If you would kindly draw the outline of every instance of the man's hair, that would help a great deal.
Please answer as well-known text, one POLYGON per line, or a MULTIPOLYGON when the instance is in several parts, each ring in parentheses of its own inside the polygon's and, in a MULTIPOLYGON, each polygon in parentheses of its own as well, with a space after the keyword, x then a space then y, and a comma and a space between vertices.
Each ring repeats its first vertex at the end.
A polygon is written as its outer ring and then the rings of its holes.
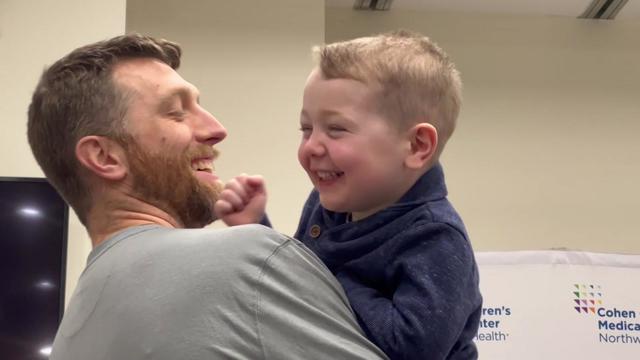
POLYGON ((401 130, 419 122, 428 122, 437 129, 439 141, 436 155, 440 154, 446 142, 453 132, 462 102, 462 85, 459 73, 445 52, 427 37, 405 30, 401 30, 370 37, 364 37, 314 48, 323 76, 328 79, 343 78, 356 80, 380 89, 376 98, 379 112, 396 123, 401 130))
POLYGON ((91 197, 86 184, 82 178, 79 163, 75 155, 75 147, 78 140, 85 136, 91 135, 106 136, 118 141, 127 137, 125 130, 125 119, 130 93, 116 85, 112 75, 114 67, 120 61, 136 58, 152 58, 160 60, 175 69, 179 68, 181 52, 179 45, 168 41, 137 34, 128 34, 78 48, 45 69, 35 90, 28 111, 28 140, 35 158, 49 181, 76 212, 82 222, 86 224, 86 212, 91 208, 91 197))

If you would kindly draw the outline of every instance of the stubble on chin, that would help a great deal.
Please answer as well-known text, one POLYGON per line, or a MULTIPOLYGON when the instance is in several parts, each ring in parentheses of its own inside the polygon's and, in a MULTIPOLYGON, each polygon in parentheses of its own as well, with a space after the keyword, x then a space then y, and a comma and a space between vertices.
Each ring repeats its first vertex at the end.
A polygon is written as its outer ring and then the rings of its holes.
POLYGON ((210 157, 215 159, 219 155, 218 151, 210 147, 201 147, 187 150, 181 154, 175 155, 162 153, 154 154, 148 152, 136 145, 129 144, 128 149, 131 173, 134 179, 134 189, 146 200, 170 214, 182 223, 185 228, 200 228, 209 224, 216 220, 215 214, 213 210, 222 188, 221 183, 209 184, 203 184, 194 175, 191 166, 191 159, 202 157, 210 157))

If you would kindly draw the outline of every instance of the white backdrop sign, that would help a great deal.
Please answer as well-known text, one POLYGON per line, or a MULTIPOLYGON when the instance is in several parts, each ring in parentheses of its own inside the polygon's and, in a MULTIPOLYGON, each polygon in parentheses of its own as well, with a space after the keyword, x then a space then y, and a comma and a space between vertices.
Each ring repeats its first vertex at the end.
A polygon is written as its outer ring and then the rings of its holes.
POLYGON ((482 319, 476 342, 482 360, 503 360, 578 359, 582 360, 627 359, 640 359, 640 255, 620 255, 565 251, 524 251, 520 252, 477 252, 476 256, 480 271, 480 285, 484 298, 482 319))

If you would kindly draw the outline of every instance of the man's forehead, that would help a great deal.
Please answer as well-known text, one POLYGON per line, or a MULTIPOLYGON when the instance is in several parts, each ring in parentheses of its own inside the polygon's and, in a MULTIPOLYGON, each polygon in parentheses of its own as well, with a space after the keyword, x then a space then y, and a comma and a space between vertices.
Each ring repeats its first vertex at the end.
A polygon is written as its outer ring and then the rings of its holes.
POLYGON ((116 71, 124 72, 134 70, 138 70, 142 68, 157 69, 167 68, 173 70, 169 65, 158 59, 149 57, 135 57, 133 58, 126 58, 118 60, 114 67, 116 71))
POLYGON ((160 95, 167 95, 179 92, 192 92, 197 93, 197 89, 191 84, 186 81, 173 69, 165 63, 159 60, 151 58, 137 58, 120 61, 114 68, 113 75, 116 83, 127 86, 131 90, 142 90, 151 91, 160 95))
POLYGON ((113 73, 113 77, 116 82, 121 84, 125 84, 130 86, 135 85, 139 85, 150 82, 156 82, 160 80, 160 78, 165 77, 175 71, 166 64, 156 59, 141 58, 139 59, 129 59, 120 61, 114 66, 113 73))

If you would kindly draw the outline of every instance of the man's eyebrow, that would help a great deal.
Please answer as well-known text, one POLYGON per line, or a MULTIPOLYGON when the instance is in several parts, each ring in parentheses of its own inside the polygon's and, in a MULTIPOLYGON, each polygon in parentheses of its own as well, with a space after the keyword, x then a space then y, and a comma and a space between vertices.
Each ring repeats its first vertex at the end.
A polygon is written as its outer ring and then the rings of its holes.
POLYGON ((192 97, 195 97, 197 103, 199 103, 199 95, 200 95, 198 90, 194 88, 184 87, 180 87, 170 91, 166 94, 161 96, 159 102, 159 106, 163 108, 171 106, 176 98, 181 99, 192 97))

